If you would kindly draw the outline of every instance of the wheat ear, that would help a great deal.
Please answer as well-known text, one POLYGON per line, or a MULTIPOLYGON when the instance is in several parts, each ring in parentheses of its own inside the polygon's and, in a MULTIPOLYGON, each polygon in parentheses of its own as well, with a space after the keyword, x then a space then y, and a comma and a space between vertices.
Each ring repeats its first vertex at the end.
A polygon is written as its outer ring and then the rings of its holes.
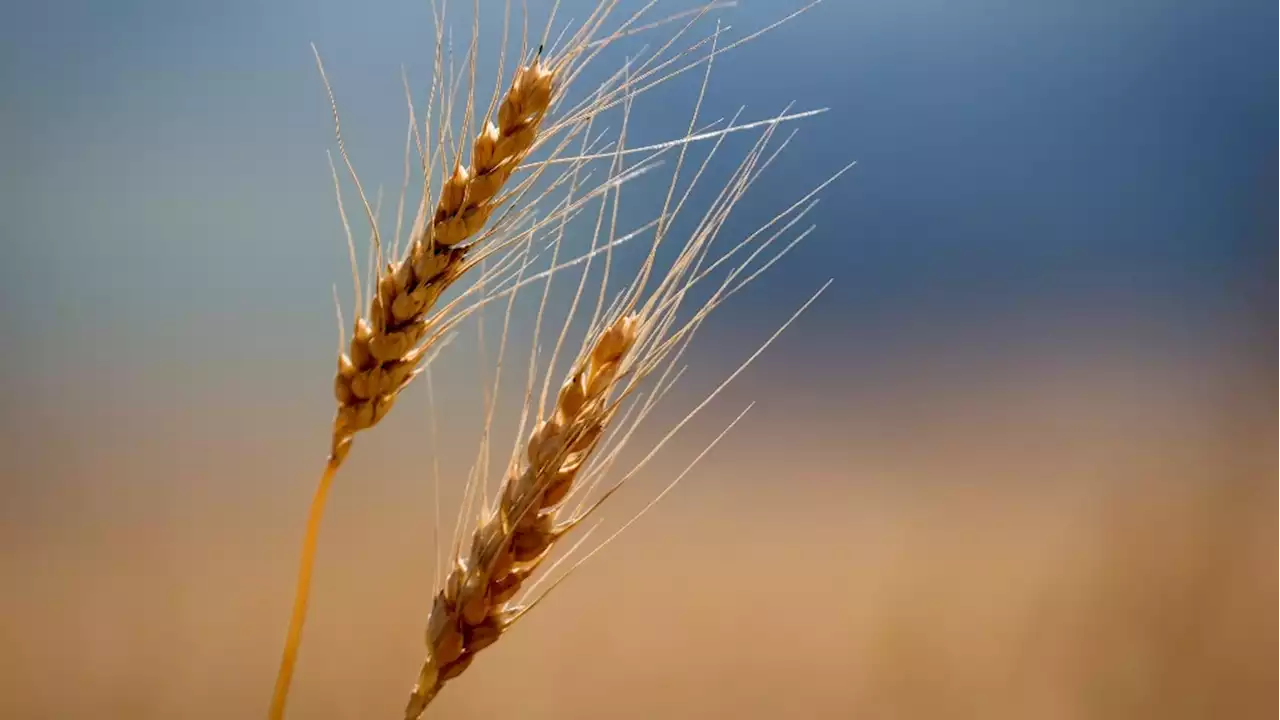
POLYGON ((347 352, 340 354, 334 388, 338 406, 333 423, 330 453, 309 511, 290 622, 268 716, 272 720, 283 718, 306 615, 311 575, 319 529, 329 489, 356 433, 373 426, 388 413, 401 390, 413 380, 432 343, 430 313, 440 295, 467 269, 466 256, 474 244, 463 244, 477 235, 502 200, 498 193, 533 148, 556 89, 557 70, 538 56, 529 64, 519 68, 498 109, 496 125, 488 119, 472 145, 471 165, 458 164, 443 185, 431 219, 425 217, 425 197, 405 258, 380 270, 367 318, 357 318, 347 352))
POLYGON ((576 523, 574 518, 562 521, 561 507, 580 471, 595 449, 616 406, 610 403, 611 391, 621 376, 626 356, 636 342, 640 318, 634 314, 620 317, 601 333, 560 390, 551 417, 537 424, 527 443, 524 470, 513 470, 505 479, 495 506, 486 513, 472 536, 466 557, 458 557, 430 611, 426 634, 428 653, 404 713, 407 720, 416 720, 447 681, 464 672, 479 651, 493 643, 521 612, 510 601, 546 557, 554 543, 576 523))
POLYGON ((489 120, 473 142, 470 167, 458 163, 441 190, 432 218, 415 233, 404 259, 380 272, 367 317, 356 320, 348 352, 340 355, 334 386, 338 407, 333 425, 330 464, 340 464, 355 434, 376 424, 388 413, 400 391, 413 379, 430 344, 428 314, 441 294, 462 274, 470 245, 463 244, 479 232, 499 204, 499 191, 531 150, 554 93, 556 72, 539 58, 529 65, 519 68, 497 114, 497 125, 489 120))

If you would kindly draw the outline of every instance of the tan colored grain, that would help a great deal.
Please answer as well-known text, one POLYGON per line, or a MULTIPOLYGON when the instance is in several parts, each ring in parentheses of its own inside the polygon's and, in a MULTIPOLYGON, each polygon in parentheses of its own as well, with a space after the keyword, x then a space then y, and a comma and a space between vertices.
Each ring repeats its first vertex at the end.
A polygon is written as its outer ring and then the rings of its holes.
POLYGON ((499 192, 533 147, 541 123, 551 103, 556 85, 556 70, 539 58, 518 69, 497 113, 497 124, 487 120, 473 143, 470 166, 458 164, 441 189, 434 213, 413 237, 405 258, 381 271, 367 317, 357 319, 347 353, 340 355, 333 389, 339 406, 333 423, 330 463, 341 464, 356 433, 377 424, 390 410, 399 392, 413 379, 428 349, 429 313, 442 293, 461 275, 470 246, 463 243, 476 236, 499 204, 499 192))
POLYGON ((416 720, 445 683, 465 670, 479 651, 496 641, 521 610, 511 602, 559 538, 577 521, 561 508, 582 468, 596 447, 614 410, 609 400, 627 354, 636 341, 639 324, 638 315, 624 315, 604 330, 561 388, 551 417, 537 424, 526 445, 524 468, 506 476, 496 504, 476 527, 464 556, 458 557, 434 603, 427 622, 427 655, 405 710, 405 718, 416 720))

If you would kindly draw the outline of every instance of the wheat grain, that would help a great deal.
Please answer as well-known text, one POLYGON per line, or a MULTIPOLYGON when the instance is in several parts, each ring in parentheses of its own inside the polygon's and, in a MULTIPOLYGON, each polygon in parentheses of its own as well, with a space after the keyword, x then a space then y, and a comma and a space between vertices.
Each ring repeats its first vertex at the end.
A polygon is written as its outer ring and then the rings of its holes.
POLYGON ((472 534, 467 556, 458 558, 436 597, 428 621, 427 639, 428 653, 406 708, 405 718, 417 719, 446 682, 463 672, 480 650, 495 642, 519 610, 508 604, 547 555, 555 542, 577 522, 575 518, 564 519, 559 509, 598 442, 615 407, 608 401, 639 331, 637 315, 624 315, 603 331, 560 390, 551 417, 537 424, 526 445, 525 469, 507 476, 496 504, 472 534))
POLYGON ((388 413, 400 391, 413 379, 430 343, 423 343, 429 329, 428 314, 442 293, 461 275, 470 246, 462 244, 479 232, 498 205, 498 193, 533 146, 555 90, 556 70, 539 58, 519 69, 497 112, 497 125, 489 120, 473 142, 470 167, 458 163, 440 192, 433 216, 412 239, 405 259, 381 272, 367 317, 357 319, 347 353, 340 355, 333 388, 339 406, 333 423, 330 464, 341 463, 355 434, 376 424, 388 413))

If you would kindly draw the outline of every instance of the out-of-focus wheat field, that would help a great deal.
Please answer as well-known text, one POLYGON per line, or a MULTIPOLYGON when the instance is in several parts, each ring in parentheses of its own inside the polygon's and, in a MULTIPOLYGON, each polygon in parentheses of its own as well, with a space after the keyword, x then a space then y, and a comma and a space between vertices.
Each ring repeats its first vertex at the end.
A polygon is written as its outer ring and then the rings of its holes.
MULTIPOLYGON (((603 510, 607 529, 643 506, 750 402, 756 406, 667 499, 572 576, 442 693, 431 718, 1274 718, 1276 497, 1273 305, 1277 226, 1272 47, 1275 6, 1263 3, 908 2, 828 2, 716 61, 704 117, 830 107, 807 121, 725 232, 746 233, 851 159, 860 164, 825 193, 814 235, 715 315, 692 350, 680 393, 635 438, 640 451, 759 345, 824 280, 833 287, 603 510)), ((244 718, 265 712, 285 630, 305 509, 327 445, 335 342, 331 286, 348 299, 346 251, 323 152, 331 146, 330 116, 307 43, 317 42, 337 91, 349 145, 366 186, 398 192, 404 135, 400 64, 425 88, 432 45, 428 2, 35 3, 4 10, 0 24, 0 338, 0 450, 0 716, 18 718, 244 718)), ((413 386, 382 426, 360 438, 331 498, 290 713, 295 719, 397 717, 420 661, 433 572, 432 447, 425 387, 413 386)), ((474 329, 465 329, 434 365, 444 535, 448 537, 481 426, 474 329)), ((683 134, 698 77, 636 102, 636 144, 683 134)), ((757 0, 715 15, 739 38, 798 6, 757 0)), ((666 186, 638 184, 627 212, 659 208, 666 186)), ((483 1, 485 36, 500 31, 501 4, 483 1)), ((456 13, 456 47, 469 35, 466 7, 456 13)), ((585 17, 582 1, 563 3, 562 18, 585 17)))

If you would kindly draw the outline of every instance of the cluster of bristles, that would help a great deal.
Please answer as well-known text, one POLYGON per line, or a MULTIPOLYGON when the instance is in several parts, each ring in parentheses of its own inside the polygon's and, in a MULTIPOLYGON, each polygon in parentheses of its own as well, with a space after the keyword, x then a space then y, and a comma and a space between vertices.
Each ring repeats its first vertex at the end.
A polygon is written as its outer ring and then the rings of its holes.
POLYGON ((465 557, 459 556, 435 600, 429 617, 426 638, 428 654, 406 709, 406 719, 416 720, 445 683, 464 671, 479 651, 494 642, 520 611, 511 601, 557 541, 577 520, 560 512, 579 473, 599 441, 613 410, 609 393, 619 380, 625 356, 635 343, 641 324, 637 315, 622 316, 602 332, 561 389, 550 417, 537 424, 527 444, 524 469, 514 468, 504 481, 496 503, 475 529, 465 557))
POLYGON ((413 379, 429 347, 429 313, 444 290, 464 272, 467 253, 475 245, 462 243, 478 234, 501 201, 499 192, 534 146, 541 123, 551 103, 556 79, 556 70, 538 59, 518 70, 498 110, 496 125, 488 119, 472 145, 470 167, 458 163, 442 187, 434 213, 428 222, 420 218, 404 259, 381 270, 367 318, 357 318, 347 354, 341 354, 334 386, 338 407, 334 423, 330 462, 338 465, 346 455, 353 435, 376 424, 388 413, 400 391, 413 379))

